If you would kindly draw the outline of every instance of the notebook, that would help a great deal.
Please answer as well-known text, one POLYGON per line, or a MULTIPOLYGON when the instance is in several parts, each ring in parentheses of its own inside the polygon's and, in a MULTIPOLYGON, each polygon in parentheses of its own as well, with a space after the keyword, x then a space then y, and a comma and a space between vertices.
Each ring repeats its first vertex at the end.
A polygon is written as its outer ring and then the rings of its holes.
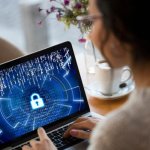
POLYGON ((101 117, 94 113, 90 113, 89 107, 79 72, 74 54, 71 43, 67 41, 52 47, 15 59, 0 65, 0 134, 0 149, 20 149, 24 144, 28 144, 28 141, 34 138, 38 140, 37 135, 37 128, 42 127, 45 129, 48 135, 54 143, 58 149, 85 149, 88 145, 88 141, 86 140, 77 139, 72 137, 68 139, 63 139, 62 135, 71 123, 77 118, 81 116, 93 116, 101 117))

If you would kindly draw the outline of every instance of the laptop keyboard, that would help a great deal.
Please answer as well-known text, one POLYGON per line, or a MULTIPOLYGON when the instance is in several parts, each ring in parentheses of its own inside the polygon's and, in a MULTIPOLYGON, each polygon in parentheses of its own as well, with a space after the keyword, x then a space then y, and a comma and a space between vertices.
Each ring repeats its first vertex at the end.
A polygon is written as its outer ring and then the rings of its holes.
POLYGON ((69 126, 64 126, 66 127, 61 128, 56 131, 52 132, 49 134, 48 133, 49 138, 53 141, 56 147, 61 150, 76 144, 82 142, 83 140, 72 137, 65 139, 63 137, 64 132, 65 132, 68 127, 69 126))
MULTIPOLYGON (((64 139, 63 136, 64 132, 65 132, 69 125, 61 128, 59 128, 59 129, 52 132, 48 133, 48 136, 53 142, 58 149, 58 150, 62 150, 69 147, 79 143, 83 141, 82 139, 78 139, 73 137, 71 137, 64 139)), ((19 150, 23 149, 21 147, 24 145, 22 145, 18 147, 13 149, 14 150, 19 150)), ((27 144, 29 145, 28 142, 27 144)))

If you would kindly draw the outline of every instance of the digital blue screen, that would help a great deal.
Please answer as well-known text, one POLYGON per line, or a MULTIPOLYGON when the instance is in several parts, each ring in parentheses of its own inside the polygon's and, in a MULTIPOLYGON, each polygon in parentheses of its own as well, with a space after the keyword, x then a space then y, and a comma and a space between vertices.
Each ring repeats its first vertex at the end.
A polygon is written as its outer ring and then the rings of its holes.
POLYGON ((31 131, 35 130, 39 127, 46 125, 60 119, 73 114, 86 108, 87 104, 84 102, 79 83, 77 75, 78 73, 75 66, 74 67, 73 59, 68 48, 63 48, 51 53, 43 55, 19 64, 6 69, 0 70, 0 143, 4 143, 12 140, 31 131))

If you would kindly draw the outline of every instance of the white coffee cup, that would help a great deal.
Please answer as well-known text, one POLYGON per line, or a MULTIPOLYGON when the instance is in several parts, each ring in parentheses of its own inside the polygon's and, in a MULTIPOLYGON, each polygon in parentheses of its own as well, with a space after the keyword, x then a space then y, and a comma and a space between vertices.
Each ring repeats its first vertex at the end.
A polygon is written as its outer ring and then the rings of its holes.
POLYGON ((129 80, 131 80, 132 76, 131 69, 127 66, 119 68, 115 69, 117 68, 111 68, 106 61, 99 61, 96 66, 96 82, 98 86, 97 87, 98 89, 96 90, 102 93, 102 94, 110 96, 117 93, 120 89, 120 85, 123 83, 125 83, 129 80), (126 79, 122 80, 123 76, 124 78, 126 79), (126 77, 124 77, 125 75, 126 77))

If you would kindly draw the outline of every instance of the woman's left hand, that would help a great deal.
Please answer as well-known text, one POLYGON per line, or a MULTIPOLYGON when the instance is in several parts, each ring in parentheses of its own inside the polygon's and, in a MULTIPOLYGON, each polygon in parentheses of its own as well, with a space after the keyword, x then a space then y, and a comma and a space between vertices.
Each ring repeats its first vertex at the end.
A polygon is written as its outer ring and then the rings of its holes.
POLYGON ((23 146, 22 150, 57 150, 57 149, 51 140, 50 140, 45 131, 43 128, 39 128, 38 130, 38 134, 40 139, 40 141, 32 140, 30 142, 30 146, 24 145, 26 146, 23 146))

